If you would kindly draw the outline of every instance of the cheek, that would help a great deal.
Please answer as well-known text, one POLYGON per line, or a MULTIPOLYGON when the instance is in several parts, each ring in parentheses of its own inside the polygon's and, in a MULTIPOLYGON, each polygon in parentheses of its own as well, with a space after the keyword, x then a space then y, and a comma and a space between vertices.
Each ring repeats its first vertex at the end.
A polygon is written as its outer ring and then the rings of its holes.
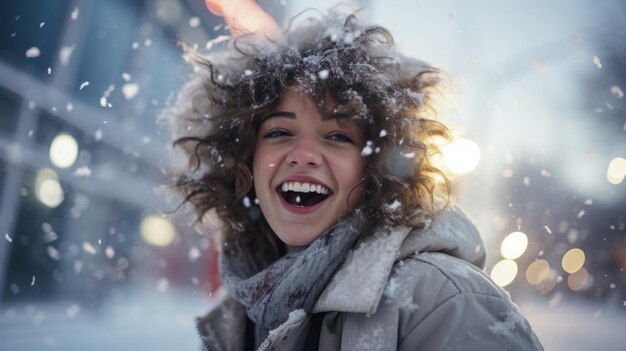
POLYGON ((351 180, 354 185, 361 183, 364 173, 365 161, 363 157, 360 154, 353 156, 353 160, 348 164, 352 164, 351 171, 351 180))
POLYGON ((266 190, 265 188, 270 181, 271 176, 272 177, 275 166, 271 158, 271 154, 267 152, 262 148, 257 148, 253 156, 253 163, 252 167, 253 177, 253 182, 258 195, 266 190))
POLYGON ((253 156, 252 173, 253 171, 253 183, 256 190, 257 188, 257 194, 259 189, 264 173, 262 166, 263 165, 262 158, 260 157, 258 152, 255 152, 253 156))
POLYGON ((339 174, 341 178, 340 181, 341 185, 350 196, 349 200, 351 205, 356 205, 360 200, 362 192, 362 188, 361 185, 364 171, 364 161, 361 155, 355 155, 336 164, 340 167, 339 174))

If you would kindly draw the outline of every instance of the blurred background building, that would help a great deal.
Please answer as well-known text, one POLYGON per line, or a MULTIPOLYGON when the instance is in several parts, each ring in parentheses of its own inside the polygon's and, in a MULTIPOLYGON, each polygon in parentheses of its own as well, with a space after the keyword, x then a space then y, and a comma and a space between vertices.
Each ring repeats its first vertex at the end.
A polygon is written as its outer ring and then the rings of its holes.
MULTIPOLYGON (((202 0, 77 0, 17 1, 1 0, 0 23, 0 335, 2 350, 81 349, 176 349, 199 348, 192 319, 211 307, 211 295, 217 284, 211 240, 193 231, 191 219, 171 219, 163 214, 176 206, 158 191, 169 181, 160 169, 168 161, 167 138, 155 119, 191 72, 184 64, 179 41, 203 48, 228 31, 221 19, 206 11, 202 0)), ((447 69, 458 88, 445 113, 460 138, 447 149, 443 162, 450 171, 458 174, 459 201, 476 220, 488 245, 488 273, 511 293, 550 350, 590 349, 619 350, 626 344, 626 255, 626 118, 623 91, 626 87, 626 5, 620 1, 588 2, 546 2, 358 1, 366 20, 390 28, 401 51, 447 69)), ((268 0, 259 2, 280 22, 310 5, 325 10, 335 3, 268 0)))

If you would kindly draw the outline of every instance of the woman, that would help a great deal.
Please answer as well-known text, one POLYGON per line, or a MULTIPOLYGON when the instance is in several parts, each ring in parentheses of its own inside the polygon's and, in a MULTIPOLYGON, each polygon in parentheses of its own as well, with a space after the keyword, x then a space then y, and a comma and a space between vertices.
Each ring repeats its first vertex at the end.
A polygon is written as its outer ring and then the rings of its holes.
POLYGON ((176 187, 205 223, 217 218, 221 224, 220 272, 226 292, 220 295, 219 305, 197 323, 206 350, 455 350, 522 350, 543 349, 530 327, 504 291, 494 285, 481 270, 485 260, 483 245, 477 230, 464 213, 450 203, 450 188, 445 174, 430 162, 441 140, 449 138, 447 127, 437 121, 431 102, 442 81, 444 73, 422 62, 404 57, 394 51, 392 36, 383 27, 359 25, 354 17, 332 14, 320 19, 308 19, 267 40, 250 35, 238 37, 231 46, 205 57, 188 50, 196 70, 175 104, 168 112, 177 147, 184 149, 188 164, 176 173, 176 187))

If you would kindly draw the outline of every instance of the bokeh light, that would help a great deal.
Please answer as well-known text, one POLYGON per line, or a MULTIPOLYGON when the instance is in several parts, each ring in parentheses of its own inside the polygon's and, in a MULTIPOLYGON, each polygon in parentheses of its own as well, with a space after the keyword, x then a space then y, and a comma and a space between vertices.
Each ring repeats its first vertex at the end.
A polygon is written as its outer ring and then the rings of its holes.
POLYGON ((51 169, 45 168, 38 171, 35 182, 35 194, 37 198, 41 203, 50 208, 56 208, 64 201, 64 193, 59 181, 57 174, 51 169))
POLYGON ((573 248, 565 253, 562 259, 562 267, 564 271, 571 274, 576 272, 581 269, 584 264, 585 260, 585 253, 581 249, 577 248, 573 248))
POLYGON ((150 215, 143 218, 140 225, 140 233, 142 238, 151 245, 163 247, 171 244, 175 237, 175 231, 174 227, 170 221, 164 218, 154 215, 150 215))
POLYGON ((517 231, 511 233, 503 240, 501 244, 500 251, 501 255, 506 259, 514 260, 518 258, 526 251, 528 244, 528 238, 523 232, 517 231))
POLYGON ((480 150, 478 146, 474 141, 467 139, 459 139, 454 141, 450 144, 442 147, 443 161, 448 170, 458 174, 465 174, 474 170, 477 166, 480 160, 480 150))
POLYGON ((75 139, 70 135, 62 133, 55 137, 51 144, 49 152, 49 156, 52 163, 56 166, 60 168, 67 168, 73 165, 77 158, 78 154, 78 145, 75 139))
POLYGON ((540 293, 545 294, 546 294, 553 290, 556 286, 560 279, 559 275, 558 275, 556 270, 551 268, 548 273, 546 277, 539 283, 536 286, 540 293))
POLYGON ((568 286, 571 290, 576 291, 583 289, 586 287, 589 281, 589 274, 585 268, 581 268, 576 272, 568 276, 567 282, 568 286))
POLYGON ((517 275, 518 269, 517 262, 510 260, 501 260, 492 268, 490 276, 497 285, 504 287, 510 284, 514 280, 517 275))
POLYGON ((621 157, 617 157, 612 160, 609 164, 607 171, 607 180, 612 184, 616 185, 621 183, 626 175, 626 159, 621 157))
POLYGON ((530 284, 536 285, 540 283, 545 280, 548 276, 550 272, 550 265, 546 260, 540 259, 529 265, 526 272, 526 278, 530 284))

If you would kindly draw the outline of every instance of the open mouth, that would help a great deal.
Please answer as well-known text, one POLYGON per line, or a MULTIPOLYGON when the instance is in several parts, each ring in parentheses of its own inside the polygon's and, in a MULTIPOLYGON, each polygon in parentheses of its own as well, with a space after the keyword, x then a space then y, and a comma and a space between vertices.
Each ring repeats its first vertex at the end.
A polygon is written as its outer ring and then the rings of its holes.
POLYGON ((332 191, 323 185, 304 182, 289 181, 284 183, 276 189, 287 203, 294 206, 303 208, 313 206, 319 204, 331 195, 332 195, 332 191))

